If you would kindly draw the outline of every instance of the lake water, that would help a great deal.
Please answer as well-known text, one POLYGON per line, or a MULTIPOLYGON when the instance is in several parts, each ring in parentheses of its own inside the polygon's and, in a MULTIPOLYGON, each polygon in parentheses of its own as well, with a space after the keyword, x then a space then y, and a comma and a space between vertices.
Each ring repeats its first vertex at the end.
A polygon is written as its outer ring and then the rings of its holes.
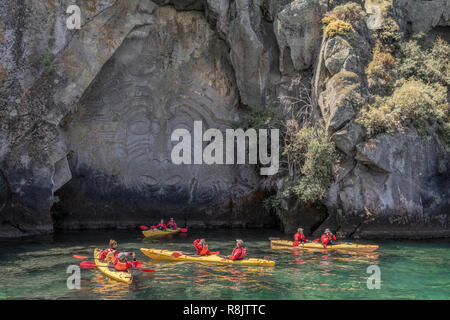
POLYGON ((287 237, 276 230, 228 230, 208 231, 194 230, 184 234, 178 234, 158 240, 145 240, 139 231, 92 231, 57 233, 50 236, 0 241, 0 299, 298 299, 450 299, 450 240, 412 241, 358 241, 362 243, 374 243, 380 246, 378 252, 369 254, 349 254, 329 251, 305 251, 298 249, 275 250, 270 248, 269 237, 287 237), (91 256, 95 247, 106 248, 110 239, 117 239, 120 250, 136 252, 137 258, 144 262, 143 268, 155 269, 154 274, 133 270, 134 280, 132 285, 123 284, 107 278, 96 269, 81 269, 81 290, 71 290, 67 288, 67 268, 71 265, 78 265, 82 260, 73 259, 72 254, 91 256), (141 253, 139 248, 156 248, 194 252, 193 241, 201 237, 206 238, 211 251, 218 251, 229 256, 233 248, 235 238, 242 238, 247 245, 247 257, 268 258, 276 260, 276 267, 261 267, 211 264, 190 262, 153 261, 141 253), (369 290, 367 284, 367 267, 377 264, 381 273, 381 288, 369 290))

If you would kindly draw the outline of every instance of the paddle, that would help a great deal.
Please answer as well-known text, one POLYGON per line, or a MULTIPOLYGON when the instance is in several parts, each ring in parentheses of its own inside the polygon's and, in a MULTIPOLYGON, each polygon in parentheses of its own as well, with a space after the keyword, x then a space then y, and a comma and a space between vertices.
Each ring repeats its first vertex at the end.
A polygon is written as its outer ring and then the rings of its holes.
MULTIPOLYGON (((80 268, 85 269, 92 269, 97 267, 95 263, 88 261, 84 261, 80 263, 80 268)), ((136 267, 134 268, 140 271, 147 272, 155 272, 155 270, 151 269, 146 269, 138 267, 136 267)), ((139 264, 142 265, 142 262, 139 264)))
POLYGON ((185 233, 189 230, 186 228, 179 228, 180 232, 185 233))
POLYGON ((141 224, 140 229, 144 231, 151 229, 156 229, 156 226, 151 226, 149 227, 142 225, 141 224))
POLYGON ((73 255, 74 258, 81 259, 92 259, 90 257, 77 255, 73 255))
POLYGON ((173 252, 171 255, 172 257, 177 258, 181 256, 182 256, 182 254, 177 252, 173 252))

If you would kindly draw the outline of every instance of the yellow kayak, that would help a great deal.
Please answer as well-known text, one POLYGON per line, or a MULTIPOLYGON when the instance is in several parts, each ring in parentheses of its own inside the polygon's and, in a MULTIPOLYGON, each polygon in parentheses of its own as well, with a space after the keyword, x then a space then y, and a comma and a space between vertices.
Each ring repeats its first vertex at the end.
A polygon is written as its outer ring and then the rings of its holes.
POLYGON ((153 229, 142 231, 143 235, 148 238, 154 238, 166 236, 172 234, 178 233, 180 232, 180 228, 176 229, 171 229, 161 230, 153 229))
POLYGON ((99 259, 99 258, 101 251, 98 249, 94 249, 94 260, 97 267, 101 272, 110 278, 119 281, 124 282, 128 284, 131 284, 132 280, 132 276, 129 270, 125 271, 116 271, 112 266, 111 268, 112 265, 105 262, 99 259))
MULTIPOLYGON (((305 249, 315 249, 324 250, 324 246, 320 243, 314 242, 301 243, 295 247, 293 245, 294 242, 287 240, 271 240, 271 247, 274 249, 298 248, 305 249)), ((370 245, 351 243, 341 243, 343 244, 328 245, 326 250, 342 250, 353 251, 372 252, 378 249, 380 247, 377 245, 370 245)))
POLYGON ((151 249, 141 248, 140 250, 147 256, 153 259, 157 259, 177 261, 192 261, 213 263, 230 264, 250 265, 267 266, 275 266, 275 261, 271 260, 260 259, 252 258, 237 260, 231 260, 215 255, 206 256, 192 255, 188 255, 181 253, 183 252, 157 249, 151 249))

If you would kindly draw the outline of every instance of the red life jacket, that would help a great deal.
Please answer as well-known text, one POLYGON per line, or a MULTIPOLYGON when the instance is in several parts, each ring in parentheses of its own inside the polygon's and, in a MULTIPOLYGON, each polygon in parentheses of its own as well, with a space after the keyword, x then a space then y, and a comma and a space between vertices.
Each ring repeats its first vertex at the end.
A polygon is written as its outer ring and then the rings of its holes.
POLYGON ((162 230, 166 230, 166 225, 161 223, 160 222, 157 226, 156 224, 156 228, 162 230))
POLYGON ((235 248, 233 251, 233 252, 229 259, 232 260, 238 260, 243 259, 246 254, 246 248, 235 248))
POLYGON ((167 228, 176 229, 177 229, 177 226, 175 222, 170 222, 167 224, 167 228))
POLYGON ((321 237, 321 241, 325 249, 326 247, 331 240, 336 240, 336 237, 334 235, 328 236, 327 234, 323 234, 321 237))
POLYGON ((115 256, 117 256, 119 252, 116 250, 111 248, 107 248, 109 249, 106 249, 102 252, 101 253, 99 257, 100 260, 105 260, 107 255, 111 252, 114 253, 115 256))
POLYGON ((199 239, 196 239, 194 242, 194 246, 196 250, 199 255, 209 255, 210 253, 210 252, 207 246, 203 247, 203 246, 199 244, 199 239))
POLYGON ((296 233, 294 237, 294 239, 297 246, 300 242, 307 242, 306 238, 302 232, 301 236, 299 233, 296 233))
POLYGON ((126 271, 128 268, 127 261, 123 262, 117 261, 117 262, 114 266, 116 270, 121 271, 126 271))

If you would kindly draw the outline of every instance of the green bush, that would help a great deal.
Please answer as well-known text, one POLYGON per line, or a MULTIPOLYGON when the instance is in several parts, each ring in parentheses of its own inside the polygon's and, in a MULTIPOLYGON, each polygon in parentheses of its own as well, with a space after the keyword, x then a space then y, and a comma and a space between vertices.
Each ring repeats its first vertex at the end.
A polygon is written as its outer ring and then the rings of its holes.
POLYGON ((349 2, 336 6, 330 11, 325 16, 335 20, 341 20, 349 23, 356 27, 362 25, 360 24, 365 24, 366 13, 362 8, 360 4, 353 2, 349 2))
POLYGON ((401 76, 407 79, 409 78, 413 78, 421 80, 425 82, 438 82, 449 87, 450 83, 450 46, 445 40, 438 38, 433 44, 431 48, 427 48, 419 36, 406 42, 401 45, 400 59, 401 59, 398 70, 401 76))
POLYGON ((331 11, 326 13, 325 17, 321 20, 324 25, 324 35, 327 37, 332 37, 338 35, 346 37, 350 37, 354 35, 355 31, 354 28, 358 28, 365 24, 366 13, 365 12, 360 5, 354 2, 347 2, 347 3, 339 5, 335 7, 331 11))
POLYGON ((450 146, 450 119, 447 119, 447 121, 441 124, 438 131, 439 135, 443 142, 449 146, 450 146))
POLYGON ((384 95, 391 94, 393 87, 395 83, 395 74, 394 69, 396 66, 396 60, 392 55, 389 50, 381 49, 381 45, 377 43, 374 49, 373 57, 371 61, 366 69, 366 73, 371 91, 375 91, 375 93, 383 94, 384 95))
POLYGON ((325 196, 333 178, 332 171, 332 167, 336 160, 337 154, 334 143, 328 136, 325 130, 321 129, 316 129, 309 127, 304 127, 299 130, 291 143, 285 147, 291 151, 300 154, 299 158, 300 172, 297 172, 295 176, 285 181, 285 185, 283 189, 282 196, 287 197, 294 194, 300 197, 303 201, 307 203, 319 201, 325 196))
POLYGON ((399 50, 399 44, 402 39, 402 33, 398 24, 392 17, 387 16, 383 18, 383 20, 380 29, 375 30, 374 33, 376 37, 383 45, 388 47, 392 50, 399 50))
POLYGON ((38 67, 43 68, 45 73, 50 73, 53 69, 54 68, 53 63, 54 55, 50 53, 45 53, 41 55, 40 55, 37 61, 37 63, 38 67))
POLYGON ((325 24, 324 29, 324 36, 330 38, 339 35, 345 37, 351 37, 354 33, 355 32, 351 24, 342 20, 337 19, 327 19, 327 17, 326 17, 321 20, 325 24))
POLYGON ((245 130, 249 128, 253 128, 257 129, 262 128, 280 128, 282 122, 282 118, 279 111, 272 107, 264 108, 263 109, 253 110, 242 115, 239 122, 233 122, 232 124, 233 128, 242 128, 245 130))
POLYGON ((411 79, 404 82, 402 86, 395 89, 393 95, 385 98, 377 97, 374 105, 370 106, 368 110, 362 111, 357 121, 366 127, 369 135, 373 136, 377 134, 385 132, 390 133, 401 130, 412 125, 421 133, 425 133, 428 126, 434 122, 439 124, 443 124, 448 121, 447 89, 443 86, 437 83, 431 84, 426 84, 419 80, 411 79))

